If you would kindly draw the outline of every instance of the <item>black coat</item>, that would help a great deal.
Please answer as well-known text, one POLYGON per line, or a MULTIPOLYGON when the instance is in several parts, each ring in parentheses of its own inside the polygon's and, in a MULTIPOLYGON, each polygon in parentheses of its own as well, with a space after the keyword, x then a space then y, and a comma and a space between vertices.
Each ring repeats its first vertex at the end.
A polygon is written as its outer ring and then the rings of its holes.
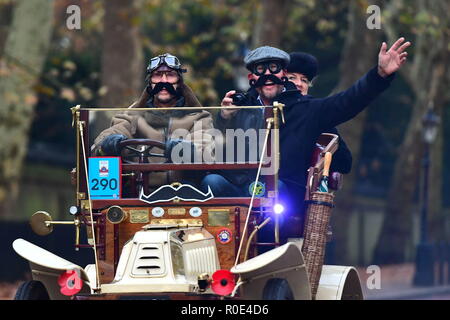
MULTIPOLYGON (((292 82, 287 82, 285 86, 286 90, 272 100, 285 104, 284 113, 286 123, 280 125, 280 152, 281 156, 279 178, 286 184, 289 189, 295 190, 295 196, 303 200, 305 189, 308 169, 310 165, 311 156, 317 139, 321 133, 330 131, 330 129, 353 118, 390 85, 394 75, 384 78, 378 75, 377 67, 374 67, 347 90, 326 98, 314 98, 302 95, 292 82)), ((216 123, 218 128, 241 128, 245 130, 249 128, 261 128, 263 122, 261 118, 263 113, 259 110, 240 109, 232 120, 225 120, 219 116, 216 123)), ((250 89, 248 102, 244 105, 259 105, 256 91, 250 89)), ((235 183, 229 173, 224 175, 235 183)))
MULTIPOLYGON (((322 132, 325 133, 329 133, 338 135, 339 139, 338 141, 339 143, 338 149, 336 151, 333 155, 331 166, 330 168, 331 172, 338 172, 344 174, 350 173, 352 166, 352 154, 344 140, 336 128, 331 128, 322 132)), ((307 95, 308 98, 313 99, 313 96, 307 95)))

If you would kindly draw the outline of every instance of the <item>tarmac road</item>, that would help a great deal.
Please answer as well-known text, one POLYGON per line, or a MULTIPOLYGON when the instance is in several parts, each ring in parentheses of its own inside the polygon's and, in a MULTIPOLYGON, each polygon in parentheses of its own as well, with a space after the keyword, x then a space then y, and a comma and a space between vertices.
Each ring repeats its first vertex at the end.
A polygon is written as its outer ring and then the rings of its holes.
POLYGON ((430 296, 420 298, 412 299, 415 300, 450 300, 450 292, 446 293, 438 294, 434 294, 430 296))
POLYGON ((369 290, 368 287, 374 281, 370 281, 370 277, 372 277, 373 273, 367 271, 368 267, 360 267, 358 270, 365 299, 370 300, 450 300, 450 285, 433 286, 425 287, 417 287, 412 285, 415 271, 415 266, 411 263, 405 264, 379 266, 380 274, 379 288, 369 290))

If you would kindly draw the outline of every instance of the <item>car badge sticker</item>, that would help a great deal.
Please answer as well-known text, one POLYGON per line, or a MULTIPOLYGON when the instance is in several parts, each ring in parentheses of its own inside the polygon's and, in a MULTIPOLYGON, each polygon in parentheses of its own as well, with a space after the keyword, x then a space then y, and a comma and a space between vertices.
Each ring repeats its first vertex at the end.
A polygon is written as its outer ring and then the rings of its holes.
POLYGON ((266 190, 265 185, 264 183, 258 181, 255 187, 255 182, 251 183, 249 187, 249 194, 252 195, 255 188, 255 197, 263 197, 265 193, 266 190))
POLYGON ((99 161, 99 176, 103 177, 107 177, 109 174, 109 161, 105 160, 101 160, 103 161, 99 161))
POLYGON ((160 187, 149 195, 145 195, 142 189, 141 190, 139 197, 140 200, 145 202, 151 204, 159 202, 165 202, 175 200, 191 201, 204 202, 213 198, 214 196, 210 187, 208 185, 208 191, 205 193, 188 184, 182 184, 178 186, 168 185, 164 185, 160 187))
POLYGON ((193 217, 199 217, 202 215, 202 211, 201 208, 197 207, 193 207, 189 210, 189 214, 193 217))
POLYGON ((217 235, 217 240, 222 244, 227 244, 231 242, 232 238, 232 231, 228 228, 224 228, 220 229, 217 235))
POLYGON ((152 209, 152 214, 153 216, 158 218, 163 216, 164 214, 164 209, 160 207, 156 207, 152 209))

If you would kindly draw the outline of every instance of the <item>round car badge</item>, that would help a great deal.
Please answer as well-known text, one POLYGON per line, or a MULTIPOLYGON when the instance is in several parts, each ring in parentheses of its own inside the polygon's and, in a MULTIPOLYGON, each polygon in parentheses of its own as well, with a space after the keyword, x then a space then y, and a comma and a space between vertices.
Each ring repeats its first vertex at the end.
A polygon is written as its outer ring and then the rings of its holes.
POLYGON ((158 218, 163 216, 164 214, 164 209, 160 207, 156 207, 152 209, 152 214, 153 216, 158 218))
POLYGON ((193 217, 198 217, 202 215, 202 211, 201 208, 197 207, 193 207, 189 210, 189 214, 193 217))
POLYGON ((228 244, 232 239, 232 232, 231 230, 227 228, 220 229, 217 235, 217 240, 222 244, 228 244))
POLYGON ((258 181, 255 186, 255 182, 251 183, 249 187, 249 194, 252 195, 255 188, 255 197, 263 197, 265 193, 265 184, 261 182, 258 181))

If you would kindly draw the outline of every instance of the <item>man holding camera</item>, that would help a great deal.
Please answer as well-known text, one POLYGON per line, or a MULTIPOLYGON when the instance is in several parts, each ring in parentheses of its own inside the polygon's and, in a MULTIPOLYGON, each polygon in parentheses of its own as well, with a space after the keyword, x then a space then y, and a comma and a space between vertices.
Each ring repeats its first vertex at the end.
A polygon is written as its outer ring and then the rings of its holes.
MULTIPOLYGON (((289 203, 298 213, 303 214, 304 210, 303 200, 305 196, 307 172, 315 143, 321 133, 353 118, 389 86, 394 74, 406 60, 407 54, 405 50, 411 42, 404 43, 404 38, 399 38, 388 51, 387 44, 383 42, 378 57, 378 65, 371 70, 347 90, 326 98, 317 99, 303 94, 286 77, 286 69, 290 62, 290 56, 285 52, 279 49, 266 46, 260 47, 250 52, 244 59, 247 68, 250 72, 248 78, 251 87, 239 104, 269 106, 275 101, 285 104, 284 113, 286 124, 280 124, 280 148, 281 160, 279 174, 279 178, 287 188, 289 195, 289 203)), ((222 101, 222 106, 228 106, 230 109, 222 109, 217 121, 217 126, 224 128, 241 128, 245 130, 251 128, 263 128, 263 112, 259 110, 239 109, 233 101, 234 97, 236 101, 235 91, 228 91, 222 101)))

